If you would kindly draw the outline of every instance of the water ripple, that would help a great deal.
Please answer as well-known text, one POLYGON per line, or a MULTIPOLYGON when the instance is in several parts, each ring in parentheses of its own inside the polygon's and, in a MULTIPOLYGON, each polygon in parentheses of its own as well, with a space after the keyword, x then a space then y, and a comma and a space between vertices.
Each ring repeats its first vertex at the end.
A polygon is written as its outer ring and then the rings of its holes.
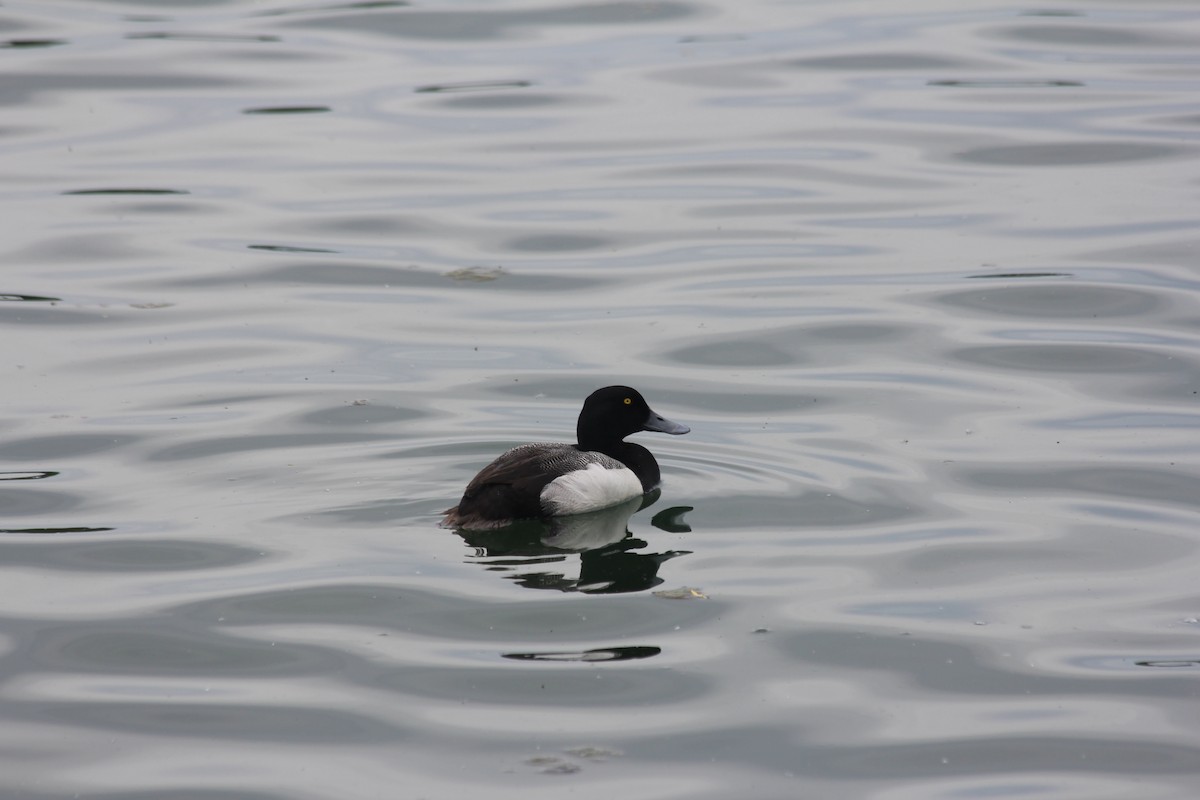
POLYGON ((849 4, 693 3, 428 4, 319 1, 304 4, 174 3, 170 9, 28 3, 5 7, 4 252, 0 315, 6 345, 0 431, 0 689, 0 796, 260 800, 297 797, 496 794, 713 799, 737 794, 905 799, 1189 797, 1196 786, 1197 565, 1198 291, 1195 224, 1197 10, 1165 0, 1060 9, 918 1, 882 12, 849 4), (638 386, 656 409, 693 427, 684 438, 634 434, 660 461, 664 482, 642 504, 483 534, 436 527, 472 475, 503 449, 524 441, 570 440, 582 397, 614 382, 638 386))

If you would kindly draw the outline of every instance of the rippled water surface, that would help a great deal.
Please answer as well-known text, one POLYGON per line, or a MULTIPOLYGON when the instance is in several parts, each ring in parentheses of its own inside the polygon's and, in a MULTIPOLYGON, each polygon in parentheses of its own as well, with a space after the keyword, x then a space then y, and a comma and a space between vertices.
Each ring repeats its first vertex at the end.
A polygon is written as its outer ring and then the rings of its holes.
POLYGON ((0 797, 231 800, 506 797, 651 798, 1184 798, 1200 794, 1200 219, 1200 9, 1191 0, 1016 2, 378 2, 17 0, 0 7, 0 220, 0 355, 0 797), (665 482, 653 505, 484 535, 436 526, 476 469, 516 442, 570 438, 582 397, 609 382, 637 385, 658 411, 693 427, 688 437, 637 436, 662 462, 665 482))

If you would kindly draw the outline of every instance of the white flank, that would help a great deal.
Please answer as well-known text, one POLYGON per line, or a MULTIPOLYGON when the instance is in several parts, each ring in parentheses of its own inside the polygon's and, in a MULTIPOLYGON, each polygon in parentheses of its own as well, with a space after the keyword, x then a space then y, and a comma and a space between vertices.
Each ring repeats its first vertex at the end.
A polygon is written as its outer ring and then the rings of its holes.
POLYGON ((643 494, 641 482, 629 468, 608 468, 592 462, 586 469, 572 471, 559 477, 545 486, 541 493, 540 498, 543 509, 552 516, 567 516, 607 508, 643 494))

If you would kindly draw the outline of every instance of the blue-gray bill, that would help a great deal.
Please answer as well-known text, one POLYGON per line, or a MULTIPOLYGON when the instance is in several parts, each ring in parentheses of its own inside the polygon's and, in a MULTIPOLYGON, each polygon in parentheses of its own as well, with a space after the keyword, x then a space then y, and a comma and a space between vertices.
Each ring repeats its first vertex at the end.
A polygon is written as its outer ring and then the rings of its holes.
POLYGON ((690 427, 686 425, 672 421, 652 411, 644 424, 642 429, 646 431, 660 432, 675 435, 681 435, 690 432, 690 427))

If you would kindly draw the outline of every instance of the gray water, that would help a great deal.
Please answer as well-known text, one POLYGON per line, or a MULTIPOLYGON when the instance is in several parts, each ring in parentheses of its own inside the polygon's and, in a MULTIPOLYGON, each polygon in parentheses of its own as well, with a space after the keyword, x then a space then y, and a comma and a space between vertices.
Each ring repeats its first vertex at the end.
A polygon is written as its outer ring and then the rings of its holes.
POLYGON ((412 2, 36 2, 0 7, 0 342, 0 797, 243 800, 398 798, 1053 798, 1188 798, 1200 795, 1200 394, 1200 9, 1190 0, 1017 2, 412 2), (651 507, 485 537, 436 526, 476 469, 516 442, 570 439, 582 397, 610 382, 638 386, 657 411, 693 427, 688 437, 638 435, 663 464, 664 486, 651 507))

